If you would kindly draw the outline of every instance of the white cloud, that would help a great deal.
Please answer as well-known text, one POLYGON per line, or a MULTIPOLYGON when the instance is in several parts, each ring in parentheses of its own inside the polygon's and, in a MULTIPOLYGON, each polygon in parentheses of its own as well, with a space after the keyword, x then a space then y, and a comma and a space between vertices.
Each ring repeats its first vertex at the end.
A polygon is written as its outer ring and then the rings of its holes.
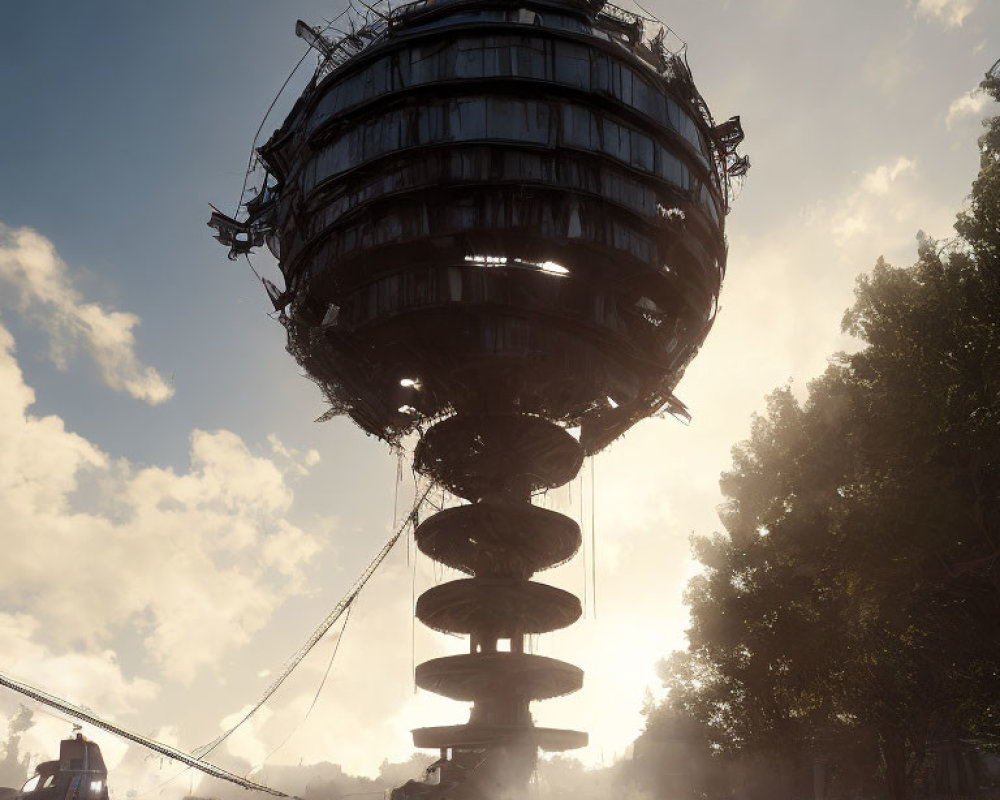
POLYGON ((916 7, 918 16, 934 18, 941 22, 948 27, 960 27, 968 15, 972 13, 977 4, 978 0, 918 0, 916 7))
MULTIPOLYGON (((184 681, 250 639, 287 595, 305 589, 301 569, 320 548, 320 541, 285 520, 293 496, 287 478, 301 473, 311 457, 285 453, 281 463, 253 454, 239 437, 228 431, 193 431, 190 441, 190 466, 182 472, 156 466, 138 469, 125 460, 113 461, 94 444, 68 430, 57 416, 37 417, 29 411, 34 398, 16 363, 11 335, 0 324, 0 517, 3 523, 4 558, 0 562, 0 606, 16 615, 30 613, 48 642, 66 648, 81 642, 88 652, 100 652, 111 636, 131 626, 137 630, 146 654, 168 677, 184 681)), ((38 667, 24 672, 38 677, 38 667)))
MULTIPOLYGON (((260 734, 267 725, 274 713, 265 705, 256 714, 229 736, 225 743, 227 750, 233 755, 246 761, 254 767, 262 765, 272 748, 260 734)), ((220 723, 221 731, 228 731, 241 720, 251 709, 253 705, 247 705, 238 711, 223 718, 220 723)))
MULTIPOLYGON (((263 454, 254 453, 234 432, 194 430, 190 436, 189 463, 184 469, 137 465, 109 456, 97 444, 68 430, 60 417, 32 414, 35 393, 25 380, 15 356, 13 337, 0 321, 0 514, 4 555, 0 571, 0 670, 141 731, 144 710, 157 701, 161 686, 144 677, 126 676, 110 643, 129 649, 130 664, 137 654, 157 681, 189 683, 200 671, 211 669, 260 630, 286 598, 307 589, 304 569, 321 549, 321 540, 286 519, 294 497, 289 480, 306 475, 319 460, 318 452, 287 447, 276 437, 270 436, 263 454)), ((141 392, 128 383, 135 362, 130 331, 138 318, 107 313, 82 303, 71 288, 67 270, 46 239, 31 231, 0 229, 0 280, 14 287, 16 308, 31 313, 46 312, 60 318, 48 329, 56 355, 64 359, 83 348, 115 374, 129 391, 151 401, 158 395, 148 384, 141 392)), ((49 756, 57 740, 69 732, 65 718, 42 711, 22 738, 22 750, 49 756)), ((97 732, 110 767, 125 759, 121 779, 141 783, 150 769, 143 755, 131 753, 127 744, 97 732)), ((0 717, 13 715, 19 698, 7 692, 0 695, 0 717)), ((143 731, 176 744, 181 734, 175 726, 143 731)), ((265 710, 242 744, 252 749, 254 728, 266 725, 269 713, 265 710)))
POLYGON ((6 283, 13 291, 2 294, 16 300, 20 312, 30 312, 43 326, 49 338, 50 357, 57 366, 64 367, 69 357, 79 348, 87 351, 99 368, 105 382, 113 389, 125 392, 154 406, 172 397, 173 389, 154 368, 141 363, 134 352, 135 340, 133 330, 140 322, 139 317, 130 313, 106 310, 94 303, 84 302, 78 291, 73 288, 67 268, 48 239, 28 228, 11 229, 0 223, 0 282, 6 283))
POLYGON ((303 475, 308 474, 308 468, 313 467, 319 463, 321 459, 319 452, 313 448, 304 452, 285 446, 276 434, 268 435, 268 441, 271 446, 273 456, 292 469, 303 475))
MULTIPOLYGON (((45 637, 44 626, 34 615, 0 612, 0 671, 65 699, 72 703, 95 711, 113 721, 134 720, 136 712, 158 695, 161 688, 155 683, 142 677, 126 677, 113 650, 97 648, 87 651, 76 649, 56 649, 38 642, 45 637)), ((11 691, 4 690, 0 697, 0 720, 10 720, 23 702, 32 712, 30 723, 19 737, 18 748, 22 760, 29 753, 31 765, 57 755, 58 741, 71 733, 69 717, 42 707, 11 691)), ((106 763, 114 771, 129 748, 126 742, 83 722, 83 734, 99 741, 106 763)), ((19 775, 9 765, 4 779, 20 784, 28 775, 19 775)))
POLYGON ((161 727, 150 737, 157 741, 172 747, 178 748, 182 747, 179 730, 176 725, 166 725, 161 727))
MULTIPOLYGON (((424 556, 417 561, 415 576, 407 562, 405 542, 401 542, 366 587, 352 611, 344 640, 336 647, 341 628, 339 623, 304 661, 272 699, 225 743, 225 751, 258 767, 266 755, 281 746, 266 762, 270 765, 303 759, 308 763, 333 761, 350 773, 374 776, 382 759, 404 760, 413 753, 411 729, 423 725, 465 721, 468 706, 425 692, 414 693, 412 663, 468 648, 467 642, 430 631, 413 620, 410 581, 415 580, 417 594, 445 577, 424 556), (305 718, 322 681, 324 687, 311 714, 305 718), (330 666, 330 658, 337 647, 337 658, 330 666), (411 651, 411 634, 416 648, 411 651)), ((227 730, 249 710, 249 705, 219 720, 219 731, 227 730)))
POLYGON ((979 115, 985 107, 989 99, 985 92, 977 89, 961 96, 951 103, 946 116, 946 128, 951 129, 955 122, 963 117, 979 115))
POLYGON ((836 243, 841 246, 858 236, 885 226, 887 220, 903 221, 911 216, 913 201, 898 190, 900 177, 916 173, 916 162, 904 156, 899 156, 894 162, 879 166, 862 177, 859 187, 850 194, 830 218, 830 229, 836 243), (892 194, 892 202, 887 201, 892 194))
POLYGON ((114 652, 106 649, 89 652, 55 651, 38 643, 41 624, 33 615, 0 612, 0 669, 16 679, 24 680, 73 703, 100 710, 103 714, 113 717, 134 711, 136 706, 153 698, 158 692, 157 684, 141 678, 125 679, 114 652))
POLYGON ((878 196, 883 196, 889 193, 892 183, 901 175, 913 172, 915 168, 915 162, 901 155, 892 165, 882 165, 864 176, 862 183, 862 189, 867 193, 878 196))

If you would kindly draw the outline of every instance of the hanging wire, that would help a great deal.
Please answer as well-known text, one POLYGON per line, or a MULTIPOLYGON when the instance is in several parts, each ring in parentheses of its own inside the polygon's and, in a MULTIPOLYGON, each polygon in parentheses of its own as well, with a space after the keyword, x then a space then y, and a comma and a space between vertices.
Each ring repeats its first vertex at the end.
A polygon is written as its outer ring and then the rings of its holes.
POLYGON ((410 616, 411 626, 411 672, 413 683, 413 689, 415 695, 417 693, 416 676, 415 640, 416 622, 416 574, 417 564, 415 534, 414 528, 414 557, 412 562, 411 593, 411 612, 410 616))
POLYGON ((300 729, 307 720, 314 709, 331 671, 333 665, 344 637, 353 607, 353 602, 348 608, 344 617, 344 621, 322 678, 309 707, 304 716, 280 744, 267 754, 261 763, 261 766, 265 765, 270 758, 285 746, 300 729))
POLYGON ((109 722, 91 712, 70 703, 33 686, 0 673, 0 686, 10 689, 46 706, 53 708, 71 717, 140 745, 167 758, 183 763, 206 774, 241 786, 245 788, 263 792, 278 797, 296 797, 279 790, 245 779, 191 754, 109 722))
MULTIPOLYGON (((269 752, 262 761, 260 766, 265 765, 273 755, 282 749, 301 728, 312 712, 316 704, 328 677, 345 633, 353 605, 348 607, 340 633, 337 639, 327 667, 311 703, 303 718, 292 730, 279 745, 269 752)), ((152 789, 161 793, 163 788, 189 771, 190 765, 152 789)), ((245 779, 256 770, 252 768, 244 775, 245 779)))
MULTIPOLYGON (((175 780, 188 773, 193 768, 187 766, 169 778, 163 781, 151 789, 145 794, 151 794, 153 793, 162 794, 164 788, 175 780)), ((163 766, 163 759, 161 756, 160 761, 160 769, 162 772, 163 766)))
MULTIPOLYGON (((400 484, 402 480, 402 468, 403 452, 401 448, 397 454, 396 474, 394 487, 393 510, 393 529, 397 523, 399 490, 400 484)), ((409 557, 409 551, 407 547, 407 560, 409 557)))
MULTIPOLYGON (((251 145, 247 168, 244 178, 239 199, 234 216, 238 215, 241 208, 249 177, 253 170, 256 158, 256 145, 262 131, 270 115, 284 91, 298 70, 312 51, 312 47, 310 45, 295 65, 282 84, 266 111, 255 134, 251 145)), ((332 28, 336 22, 351 10, 351 4, 328 22, 322 33, 324 33, 332 28)))
MULTIPOLYGON (((290 82, 313 49, 309 46, 294 66, 278 90, 267 109, 252 140, 246 169, 237 205, 232 218, 237 218, 243 205, 249 179, 257 163, 257 143, 265 125, 271 113, 290 82)), ((322 33, 329 31, 338 20, 354 7, 349 4, 345 9, 327 23, 322 33)), ((258 281, 262 282, 262 278, 250 260, 249 254, 245 253, 247 262, 251 270, 258 281)))
MULTIPOLYGON (((411 522, 416 523, 420 507, 427 499, 432 484, 414 503, 407 518, 390 539, 355 584, 351 591, 315 631, 307 644, 291 659, 281 676, 270 686, 261 700, 234 726, 211 742, 196 749, 202 758, 212 751, 228 738, 253 715, 276 690, 307 654, 345 611, 349 614, 354 601, 367 581, 391 550, 393 546, 411 522)), ((163 782, 152 790, 162 792, 162 788, 188 772, 189 766, 163 782)), ((339 647, 339 637, 331 662, 339 647)), ((347 618, 341 631, 341 638, 346 627, 347 618)))
POLYGON ((263 279, 250 260, 249 253, 244 253, 247 263, 256 278, 259 282, 263 283, 263 279))
POLYGON ((288 84, 313 49, 309 46, 295 65, 282 84, 263 117, 252 141, 248 162, 237 205, 233 217, 238 216, 243 203, 249 177, 254 168, 256 159, 256 146, 258 139, 269 116, 288 84))
POLYGON ((257 702, 240 719, 236 724, 209 743, 197 749, 199 756, 203 757, 214 750, 252 717, 280 687, 308 654, 340 618, 354 601, 410 524, 416 520, 420 506, 426 499, 434 484, 430 484, 424 492, 415 502, 405 521, 401 524, 366 568, 347 594, 339 601, 333 610, 320 624, 300 648, 289 660, 279 676, 270 684, 257 702))
POLYGON ((673 34, 682 44, 686 45, 682 37, 668 25, 646 8, 637 0, 632 0, 633 4, 647 16, 641 17, 646 21, 657 23, 663 27, 669 32, 673 34))
POLYGON ((579 519, 581 531, 581 554, 583 570, 583 579, 584 583, 583 594, 583 615, 586 619, 588 588, 587 553, 584 519, 585 519, 584 504, 584 483, 582 471, 580 475, 579 500, 580 505, 579 512, 579 519))
POLYGON ((596 565, 597 561, 596 556, 596 526, 595 522, 596 518, 595 507, 596 503, 595 482, 595 465, 594 456, 591 456, 590 461, 591 495, 591 557, 592 579, 591 591, 592 593, 592 615, 595 620, 597 617, 597 592, 596 565))

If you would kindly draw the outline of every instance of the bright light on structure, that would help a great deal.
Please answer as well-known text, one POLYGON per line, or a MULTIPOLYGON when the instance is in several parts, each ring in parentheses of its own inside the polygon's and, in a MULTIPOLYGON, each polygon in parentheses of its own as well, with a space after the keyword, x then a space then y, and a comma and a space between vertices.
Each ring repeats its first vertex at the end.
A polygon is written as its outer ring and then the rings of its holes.
POLYGON ((504 256, 478 255, 465 255, 465 261, 471 263, 488 266, 502 266, 508 264, 508 258, 504 256))
POLYGON ((527 267, 551 274, 560 276, 569 274, 569 269, 553 261, 536 262, 519 258, 509 258, 505 256, 483 255, 467 255, 463 258, 467 263, 490 267, 503 267, 508 266, 527 267))
POLYGON ((657 205, 657 214, 661 219, 670 220, 682 220, 686 219, 685 212, 681 209, 676 207, 668 208, 659 203, 657 205))
POLYGON ((398 408, 398 412, 402 414, 417 414, 417 409, 410 405, 403 405, 398 408))
POLYGON ((419 379, 407 378, 401 378, 400 381, 400 386, 405 388, 409 388, 420 389, 421 385, 419 379))
POLYGON ((103 780, 96 780, 91 782, 90 787, 92 792, 97 793, 101 792, 103 787, 103 780))
POLYGON ((617 409, 620 405, 610 396, 606 397, 608 403, 612 409, 617 409))
POLYGON ((555 262, 550 261, 540 262, 536 262, 517 258, 513 260, 519 265, 528 267, 542 271, 546 273, 561 276, 569 274, 569 270, 565 267, 555 262))

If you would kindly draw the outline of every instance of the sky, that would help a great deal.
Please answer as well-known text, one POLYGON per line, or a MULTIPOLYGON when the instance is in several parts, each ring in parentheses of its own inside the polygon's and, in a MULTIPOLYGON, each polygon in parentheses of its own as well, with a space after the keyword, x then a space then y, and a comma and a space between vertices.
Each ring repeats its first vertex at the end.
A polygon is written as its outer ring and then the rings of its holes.
MULTIPOLYGON (((246 709, 345 592, 404 515, 415 489, 406 461, 343 420, 313 423, 326 410, 318 391, 284 351, 283 333, 245 263, 230 263, 206 226, 210 202, 233 212, 254 132, 277 89, 305 48, 292 32, 297 17, 316 24, 342 10, 337 1, 0 2, 0 582, 0 669, 139 731, 188 749, 211 740, 246 709)), ((857 277, 881 256, 900 266, 915 260, 917 231, 947 239, 977 169, 980 120, 997 109, 973 90, 1000 54, 1000 4, 979 0, 645 0, 686 42, 695 79, 718 119, 741 114, 753 165, 728 220, 729 266, 715 329, 676 392, 694 414, 689 427, 672 420, 646 420, 586 465, 579 479, 541 501, 583 521, 585 554, 539 578, 586 596, 586 617, 569 629, 541 637, 536 650, 583 666, 586 686, 577 695, 532 706, 538 723, 588 730, 593 744, 576 754, 589 766, 620 758, 641 729, 644 697, 661 692, 654 663, 685 643, 684 585, 694 571, 688 537, 720 530, 718 479, 770 390, 789 383, 801 396, 835 351, 853 346, 839 331, 857 277)), ((462 642, 412 625, 413 595, 449 576, 401 543, 361 595, 314 710, 306 717, 337 638, 327 638, 256 718, 213 754, 220 764, 266 779, 268 766, 332 761, 360 775, 411 755, 410 728, 464 721, 463 706, 413 689, 413 662, 462 650, 462 642)), ((213 790, 175 768, 96 731, 112 770, 111 792, 153 798, 213 790)), ((36 760, 51 757, 70 724, 35 707, 34 723, 21 742, 36 760)), ((275 128, 307 78, 301 73, 278 105, 264 133, 275 128)), ((0 738, 20 699, 0 693, 0 738)), ((269 276, 277 269, 262 255, 254 261, 269 276)))

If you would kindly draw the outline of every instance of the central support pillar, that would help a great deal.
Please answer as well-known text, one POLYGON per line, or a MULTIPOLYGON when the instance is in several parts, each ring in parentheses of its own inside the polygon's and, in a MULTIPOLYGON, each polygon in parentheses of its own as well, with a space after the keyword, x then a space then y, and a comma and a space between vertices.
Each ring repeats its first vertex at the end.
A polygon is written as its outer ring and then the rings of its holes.
POLYGON ((433 587, 418 598, 415 616, 432 629, 469 636, 469 653, 430 660, 416 667, 416 683, 422 688, 472 705, 468 723, 414 730, 414 742, 417 747, 438 749, 442 754, 427 782, 410 782, 393 793, 393 800, 445 797, 464 800, 521 800, 535 768, 538 750, 561 751, 586 745, 586 733, 534 726, 529 702, 568 694, 582 687, 583 671, 569 663, 525 653, 524 636, 554 631, 574 623, 583 613, 577 596, 530 579, 536 572, 562 563, 576 554, 581 542, 579 526, 568 517, 530 504, 534 492, 563 485, 577 476, 584 454, 578 442, 562 428, 538 417, 517 414, 457 415, 432 426, 418 444, 414 458, 415 468, 469 503, 437 513, 420 524, 414 533, 419 549, 430 557, 470 576, 433 587))

